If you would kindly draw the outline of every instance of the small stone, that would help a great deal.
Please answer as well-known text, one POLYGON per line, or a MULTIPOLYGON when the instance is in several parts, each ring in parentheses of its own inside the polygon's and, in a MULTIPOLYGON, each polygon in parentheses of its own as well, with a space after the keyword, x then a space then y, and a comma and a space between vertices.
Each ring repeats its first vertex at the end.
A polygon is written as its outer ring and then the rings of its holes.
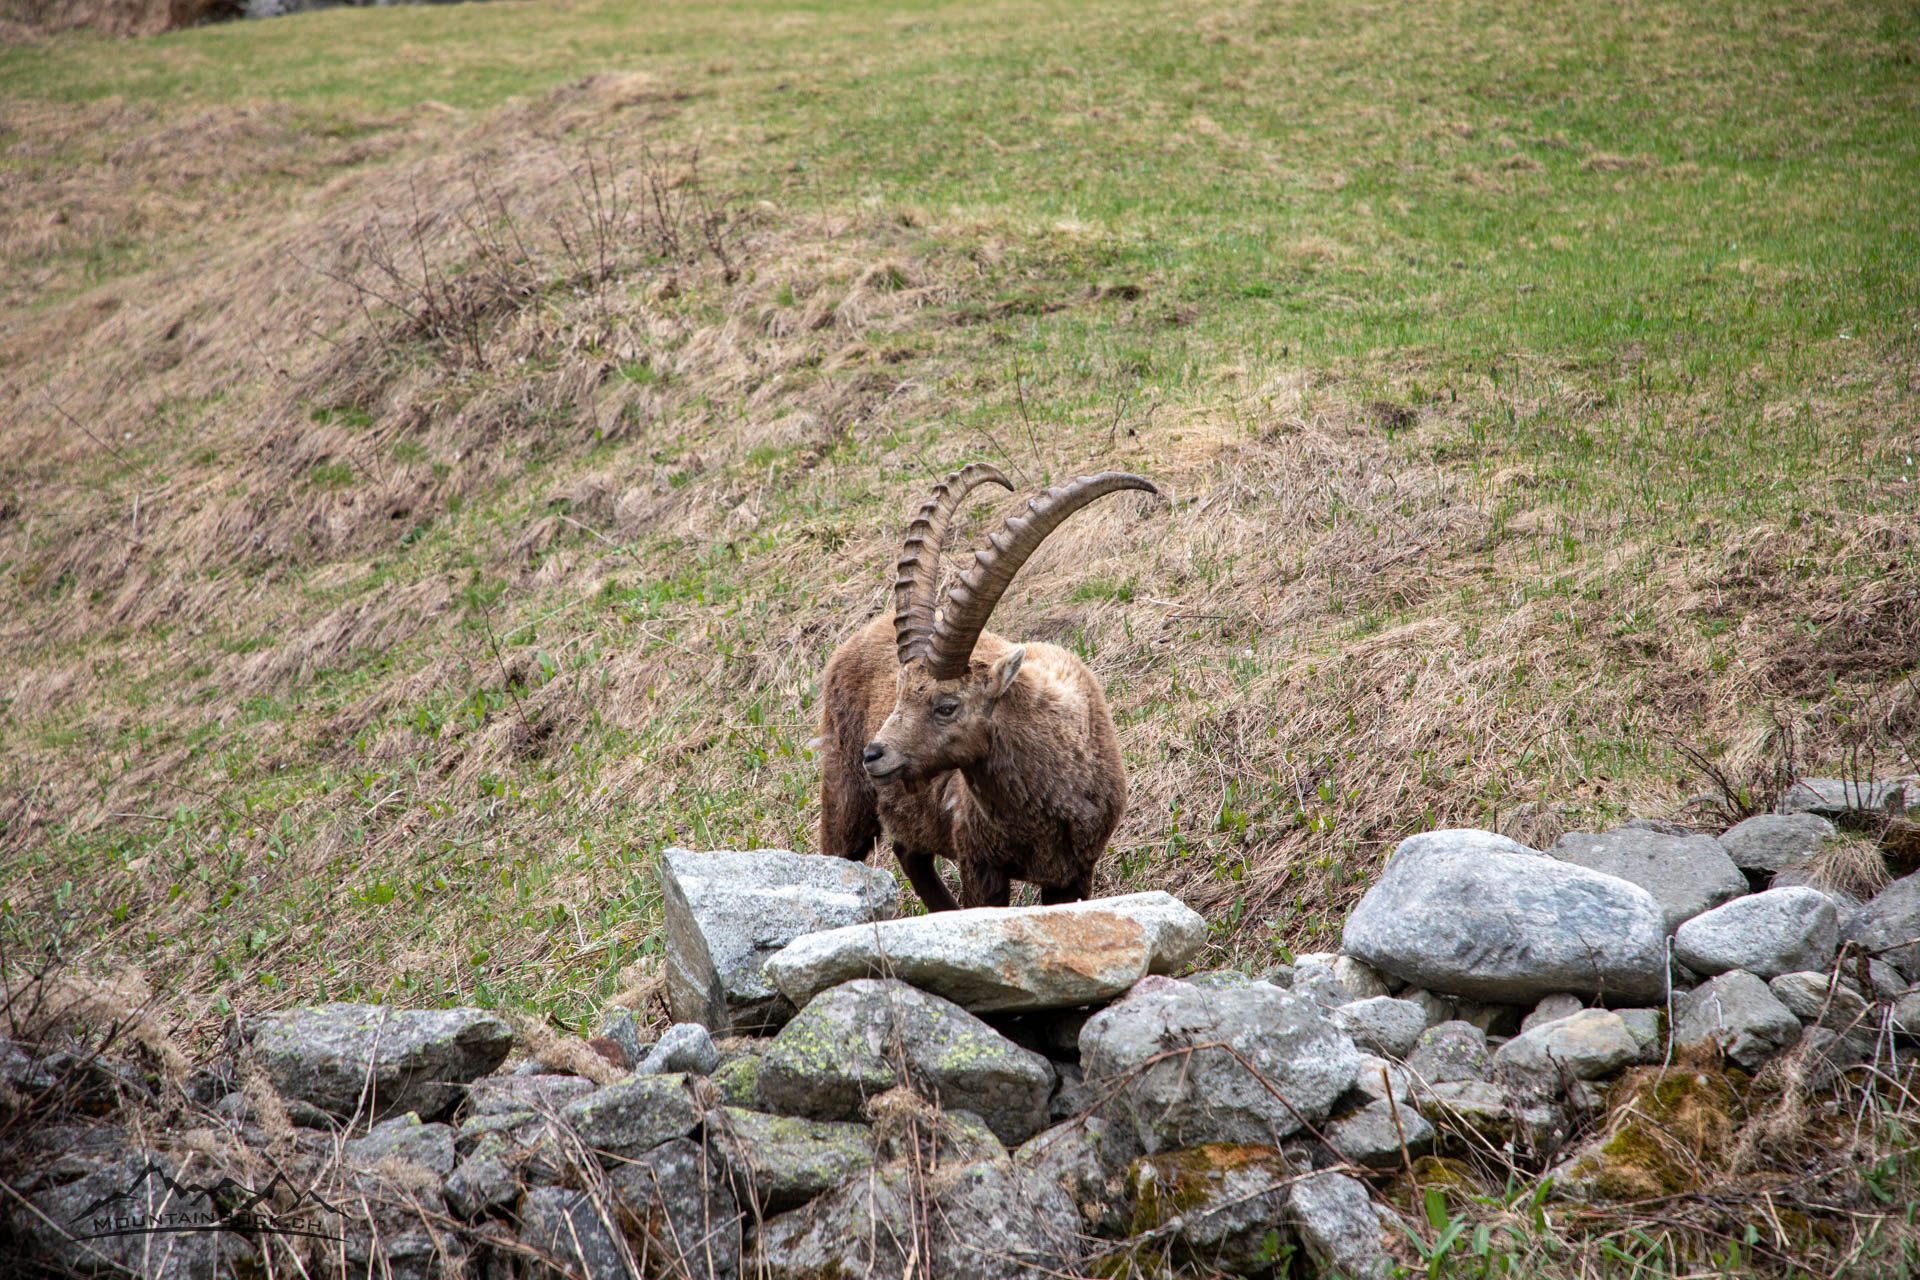
POLYGON ((629 1067, 641 1061, 645 1055, 647 1047, 642 1035, 641 1023, 631 1009, 615 1008, 605 1012, 594 1037, 609 1040, 618 1046, 625 1055, 629 1067))
POLYGON ((1883 1001, 1896 999, 1910 990, 1912 986, 1894 966, 1879 959, 1868 959, 1869 981, 1874 998, 1883 1001))
POLYGON ((1591 1080, 1608 1077, 1638 1060, 1641 1048, 1618 1015, 1608 1010, 1586 1009, 1574 1015, 1538 1026, 1503 1045, 1494 1056, 1495 1071, 1533 1096, 1550 1097, 1562 1093, 1566 1079, 1591 1080))
POLYGON ((1747 896, 1687 921, 1674 936, 1674 953, 1683 963, 1702 974, 1713 975, 1741 969, 1767 979, 1783 973, 1825 968, 1833 961, 1838 941, 1838 916, 1832 901, 1816 890, 1796 886, 1747 896))
POLYGON ((1895 1034, 1909 1041, 1920 1040, 1920 990, 1901 996, 1893 1002, 1890 1013, 1890 1025, 1895 1034))
POLYGON ((796 1207, 874 1166, 871 1130, 860 1124, 814 1121, 728 1108, 710 1114, 708 1131, 743 1203, 757 1204, 764 1213, 778 1213, 796 1207))
POLYGON ((1370 1103, 1359 1110, 1329 1122, 1324 1131, 1329 1144, 1337 1154, 1366 1168, 1379 1169, 1398 1167, 1403 1163, 1403 1136, 1405 1154, 1409 1158, 1431 1153, 1435 1135, 1433 1127, 1411 1104, 1382 1099, 1370 1103))
POLYGON ((635 1075, 682 1074, 709 1077, 720 1065, 720 1057, 706 1027, 698 1023, 676 1023, 667 1030, 634 1069, 635 1075))
POLYGON ((615 1219, 627 1236, 634 1256, 648 1259, 647 1273, 700 1280, 732 1280, 740 1274, 742 1254, 742 1213, 715 1155, 695 1141, 677 1137, 609 1170, 608 1180, 618 1209, 615 1219))
POLYGON ((1336 977, 1330 964, 1310 960, 1296 960, 1290 990, 1295 994, 1310 999, 1325 1013, 1354 1001, 1355 997, 1336 977))
POLYGON ((1847 983, 1831 983, 1829 973, 1808 971, 1783 974, 1771 979, 1768 985, 1774 996, 1804 1024, 1817 1023, 1824 1026, 1843 1029, 1858 1026, 1864 1022, 1868 1009, 1867 1001, 1847 983))
POLYGON ((1400 991, 1399 998, 1420 1005, 1429 1028, 1445 1022, 1456 1020, 1459 1014, 1456 1002, 1422 988, 1409 987, 1400 991))
POLYGON ((455 1162, 454 1131, 449 1125, 438 1123, 424 1125, 417 1114, 410 1112, 375 1125, 364 1138, 346 1141, 343 1148, 346 1161, 362 1169, 369 1169, 383 1160, 394 1159, 445 1176, 453 1170, 455 1162))
POLYGON ((1388 1232, 1362 1183, 1345 1175, 1328 1172, 1303 1178, 1289 1185, 1285 1215, 1296 1231, 1310 1258, 1325 1272, 1353 1280, 1385 1280, 1394 1273, 1394 1262, 1387 1246, 1388 1232))
POLYGON ((1676 999, 1673 1038, 1675 1045, 1689 1045, 1717 1039, 1729 1059, 1750 1073, 1799 1039, 1802 1031, 1800 1021, 1776 998, 1762 979, 1744 970, 1721 975, 1676 999))
POLYGON ((1837 830, 1830 821, 1811 813, 1786 815, 1760 815, 1741 822, 1718 838, 1736 866, 1745 871, 1774 875, 1806 862, 1818 855, 1826 841, 1837 836, 1837 830))
POLYGON ((1426 1028, 1425 1012, 1420 1005, 1383 995, 1354 1001, 1334 1009, 1330 1016, 1334 1026, 1352 1038, 1362 1050, 1397 1059, 1405 1057, 1413 1048, 1426 1028))
POLYGON ((1522 1034, 1538 1026, 1572 1016, 1586 1007, 1585 1001, 1579 997, 1568 993, 1559 993, 1545 997, 1521 1022, 1522 1034))
POLYGON ((1354 957, 1342 954, 1334 959, 1330 967, 1334 977, 1357 1001, 1392 994, 1396 985, 1384 974, 1354 957))
POLYGON ((1650 1062, 1662 1057, 1662 1027, 1664 1016, 1663 1010, 1648 1008, 1615 1010, 1639 1049, 1639 1062, 1650 1062))
POLYGON ((1507 1037, 1518 1033, 1524 1010, 1521 1006, 1502 1004, 1488 1004, 1463 999, 1456 1004, 1456 1019, 1474 1025, 1490 1038, 1507 1037))
POLYGON ((1629 828, 1601 834, 1580 832, 1565 834, 1549 852, 1556 857, 1599 872, 1625 879, 1646 889, 1662 907, 1664 931, 1671 933, 1687 920, 1748 893, 1749 883, 1718 840, 1707 836, 1678 837, 1644 829, 1629 828))
POLYGON ((768 958, 802 935, 896 917, 900 890, 890 872, 849 860, 777 850, 695 852, 672 848, 662 852, 660 865, 666 941, 666 1000, 675 1022, 699 1022, 718 1034, 744 1034, 775 1029, 793 1015, 794 1006, 764 971, 768 958))
POLYGON ((522 1198, 520 1242, 555 1258, 586 1280, 629 1280, 631 1273, 625 1261, 625 1252, 609 1230, 601 1210, 585 1192, 554 1187, 534 1187, 522 1198))
POLYGON ((1486 1080, 1491 1072, 1491 1059, 1486 1036, 1480 1029, 1468 1023, 1456 1020, 1430 1028, 1422 1034, 1406 1063, 1416 1080, 1431 1084, 1453 1081, 1486 1080))
POLYGON ((471 1221, 512 1205, 522 1191, 507 1162, 508 1145, 499 1138, 485 1140, 475 1152, 459 1163, 445 1182, 444 1195, 449 1210, 457 1217, 471 1221))
POLYGON ((1407 1067, 1376 1056, 1363 1054, 1353 1088, 1371 1099, 1391 1098, 1400 1101, 1411 1099, 1413 1091, 1413 1079, 1407 1067))
POLYGON ((680 1075, 632 1076, 566 1105, 560 1117, 579 1137, 582 1142, 609 1164, 634 1157, 657 1145, 692 1132, 702 1120, 686 1078, 680 1075))
POLYGON ((1920 978, 1920 932, 1920 871, 1895 881, 1883 888, 1862 908, 1847 917, 1840 931, 1840 939, 1855 943, 1884 962, 1890 964, 1910 981, 1920 978))
POLYGON ((1126 1184, 1129 1166, 1141 1153, 1131 1125, 1113 1124, 1098 1115, 1052 1127, 1033 1137, 1015 1153, 1015 1161, 1041 1179, 1064 1190, 1079 1211, 1089 1232, 1114 1238, 1126 1234, 1133 1213, 1126 1184))

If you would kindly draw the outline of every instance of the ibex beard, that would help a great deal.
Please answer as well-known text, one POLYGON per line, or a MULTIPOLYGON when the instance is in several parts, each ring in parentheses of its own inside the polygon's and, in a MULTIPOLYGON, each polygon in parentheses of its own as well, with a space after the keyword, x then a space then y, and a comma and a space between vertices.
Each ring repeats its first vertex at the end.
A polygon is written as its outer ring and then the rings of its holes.
POLYGON ((1015 645, 983 627, 1020 567, 1058 523, 1094 500, 1123 488, 1157 492, 1144 478, 1105 472, 1040 494, 996 533, 938 610, 933 599, 940 541, 966 493, 983 482, 1012 487, 991 465, 973 464, 944 478, 907 528, 892 617, 877 617, 834 652, 823 681, 821 846, 829 854, 863 861, 884 831, 912 885, 930 911, 1009 904, 1013 879, 1037 885, 1043 903, 1069 902, 1089 896, 1096 864, 1125 811, 1126 779, 1114 726, 1098 681, 1079 658, 1056 645, 1015 645), (937 872, 940 857, 957 863, 962 894, 957 902, 937 872))

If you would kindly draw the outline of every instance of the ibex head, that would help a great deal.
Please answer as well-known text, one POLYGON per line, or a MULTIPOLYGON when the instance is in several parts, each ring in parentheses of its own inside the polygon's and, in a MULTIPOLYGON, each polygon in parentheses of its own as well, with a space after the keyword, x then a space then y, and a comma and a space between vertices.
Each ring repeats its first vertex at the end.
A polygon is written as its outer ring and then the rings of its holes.
POLYGON ((1013 645, 983 661, 973 653, 991 613, 1019 570, 1050 533, 1076 511, 1107 494, 1128 488, 1157 493, 1153 485, 1139 476, 1114 471, 1082 478, 1034 497, 1024 514, 1007 519, 937 609, 934 600, 940 546, 951 518, 969 492, 985 482, 1013 488, 997 467, 977 462, 950 474, 935 488, 907 530, 896 585, 895 633, 900 666, 895 707, 862 755, 867 772, 876 781, 913 785, 937 774, 983 760, 991 746, 994 709, 1015 680, 1025 656, 1025 646, 1013 645))

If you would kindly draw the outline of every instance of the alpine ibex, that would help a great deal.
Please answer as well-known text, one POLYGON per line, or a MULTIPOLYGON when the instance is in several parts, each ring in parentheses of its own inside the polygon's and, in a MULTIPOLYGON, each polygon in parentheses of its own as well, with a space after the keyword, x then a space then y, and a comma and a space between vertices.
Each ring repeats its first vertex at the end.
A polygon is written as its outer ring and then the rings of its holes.
POLYGON ((823 680, 821 845, 824 853, 863 861, 884 829, 915 891, 932 912, 959 906, 939 875, 936 858, 950 858, 960 867, 961 900, 966 906, 1008 905, 1014 878, 1038 885, 1043 904, 1087 898, 1095 865, 1125 809, 1126 779, 1113 724, 1098 681, 1076 656, 1052 644, 1015 645, 983 628, 1021 566, 1060 523, 1096 499, 1124 488, 1158 492, 1139 476, 1111 471, 1047 490, 1001 526, 935 612, 938 555, 949 521, 969 492, 985 482, 1013 488, 998 469, 978 462, 950 474, 934 490, 906 531, 891 620, 880 615, 836 650, 823 680))

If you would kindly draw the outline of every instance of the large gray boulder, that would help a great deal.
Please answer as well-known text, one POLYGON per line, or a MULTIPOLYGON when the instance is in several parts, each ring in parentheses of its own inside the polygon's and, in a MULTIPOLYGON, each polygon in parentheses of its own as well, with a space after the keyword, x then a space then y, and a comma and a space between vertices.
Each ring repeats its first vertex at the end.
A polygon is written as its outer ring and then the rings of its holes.
POLYGON ((1848 915, 1840 930, 1840 939, 1852 942, 1890 964, 1909 981, 1920 979, 1920 933, 1920 873, 1914 873, 1887 885, 1860 909, 1848 915))
POLYGON ((1826 840, 1838 835, 1831 821, 1812 813, 1764 814, 1744 820, 1720 836, 1718 841, 1741 870, 1772 875, 1803 864, 1819 854, 1826 840))
POLYGON ((954 1003, 895 979, 858 979, 817 997, 776 1035, 761 1060, 758 1075, 759 1101, 771 1111, 823 1120, 862 1119, 865 1101, 906 1082, 927 1089, 948 1111, 963 1110, 977 1113, 1005 1145, 1016 1146, 1046 1125, 1054 1073, 1044 1056, 1021 1048, 954 1003))
POLYGON ((1654 898, 1637 884, 1546 856, 1484 831, 1441 831, 1405 839, 1345 925, 1344 949, 1375 968, 1421 987, 1501 1004, 1530 1004, 1553 992, 1606 993, 1609 997, 1648 998, 1665 993, 1666 977, 1664 913, 1654 898))
POLYGON ((795 1007, 764 972, 766 959, 802 935, 892 918, 898 913, 899 886, 888 872, 849 860, 777 850, 695 852, 672 848, 663 852, 660 865, 666 941, 666 1000, 674 1021, 701 1023, 717 1036, 771 1031, 791 1017, 795 1007))
POLYGON ((1697 973, 1710 976, 1742 969, 1766 979, 1792 972, 1823 969, 1833 961, 1838 941, 1838 914, 1832 901, 1818 890, 1796 885, 1746 896, 1686 922, 1674 936, 1674 953, 1679 960, 1697 973))
POLYGON ((872 1137, 867 1126, 772 1115, 730 1107, 709 1113, 707 1131, 740 1199, 770 1214, 784 1212, 852 1179, 874 1165, 872 1137))
POLYGON ((1163 979, 1150 979, 1132 994, 1089 1019, 1079 1039, 1087 1087, 1096 1097, 1115 1089, 1111 1113, 1132 1124, 1145 1154, 1153 1154, 1207 1142, 1274 1143, 1306 1124, 1319 1123, 1356 1078, 1361 1056, 1350 1040, 1336 1031, 1311 1001, 1263 983, 1214 991, 1163 979), (1170 1050, 1218 1043, 1223 1046, 1170 1054, 1170 1050))
POLYGON ((1309 1258, 1321 1268, 1322 1274, 1342 1277, 1346 1280, 1387 1280, 1396 1270, 1389 1244, 1398 1233, 1390 1230, 1362 1182, 1343 1174, 1324 1172, 1295 1181, 1288 1190, 1285 1216, 1298 1235, 1309 1258))
POLYGON ((512 1032, 504 1021, 480 1009, 412 1010, 344 1003, 250 1016, 241 1026, 257 1062, 283 1097, 300 1100, 336 1117, 369 1116, 379 1120, 412 1110, 431 1120, 446 1114, 464 1095, 466 1083, 497 1068, 512 1046, 512 1032))
POLYGON ((977 1012, 1010 1012, 1073 1007, 1111 1000, 1148 973, 1172 973, 1185 966, 1204 944, 1208 930, 1203 918, 1168 893, 1157 891, 1050 906, 967 909, 818 932, 798 938, 767 961, 766 972, 795 1006, 804 1006, 816 993, 856 978, 892 975, 977 1012))
POLYGON ((1751 1072, 1772 1057, 1797 1042, 1803 1030, 1796 1016, 1772 994, 1767 984, 1752 973, 1737 971, 1722 975, 1676 998, 1672 1038, 1674 1045, 1689 1045, 1716 1040, 1732 1062, 1751 1072))
POLYGON ((1669 934, 1687 920, 1749 892, 1749 882, 1718 841, 1708 836, 1675 836, 1639 828, 1626 828, 1601 834, 1578 832, 1565 834, 1549 851, 1556 858, 1637 884, 1649 892, 1662 908, 1664 928, 1669 934))
POLYGON ((1073 1274, 1078 1255, 1079 1215, 1060 1186, 1002 1157, 942 1168, 936 1177, 922 1179, 898 1165, 868 1171, 797 1210, 769 1219, 758 1229, 756 1263, 767 1280, 813 1280, 833 1276, 891 1280, 932 1275, 947 1280, 1036 1280, 1043 1276, 1073 1274))

